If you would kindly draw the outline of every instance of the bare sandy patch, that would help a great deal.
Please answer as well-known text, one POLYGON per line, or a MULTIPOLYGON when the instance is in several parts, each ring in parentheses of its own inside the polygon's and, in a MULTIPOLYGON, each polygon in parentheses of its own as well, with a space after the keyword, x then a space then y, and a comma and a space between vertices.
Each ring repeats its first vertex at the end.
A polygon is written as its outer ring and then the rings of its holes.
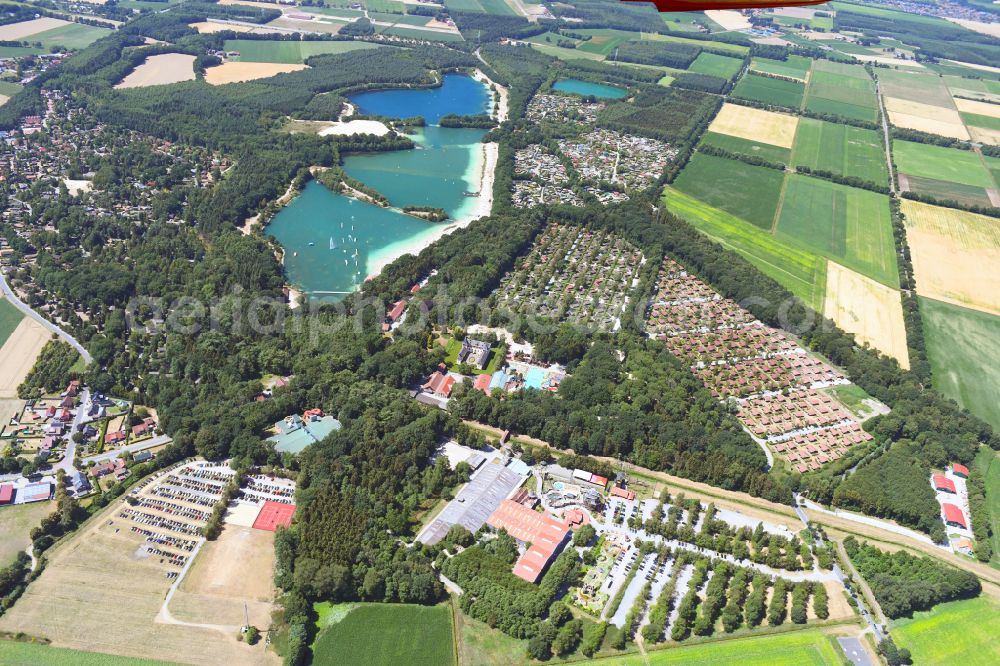
POLYGON ((986 102, 959 98, 955 98, 954 102, 959 111, 968 113, 972 113, 996 118, 1000 118, 1000 104, 993 104, 986 102))
POLYGON ((873 55, 855 54, 854 57, 863 62, 873 62, 895 66, 907 67, 917 69, 926 69, 922 63, 912 60, 883 55, 873 55))
POLYGON ((1000 22, 994 22, 988 23, 980 21, 948 17, 943 17, 947 20, 973 31, 1000 39, 1000 22))
POLYGON ((9 41, 14 41, 21 40, 42 32, 70 24, 70 22, 61 19, 46 17, 42 17, 31 20, 0 26, 0 40, 9 41))
POLYGON ((749 29, 751 25, 748 18, 738 11, 734 10, 708 10, 704 12, 707 17, 727 30, 742 30, 749 29))
POLYGON ((0 349, 0 398, 13 398, 17 396, 17 388, 26 378, 39 354, 47 341, 51 339, 51 334, 40 324, 35 320, 29 317, 24 317, 0 349))
POLYGON ((978 142, 996 145, 1000 145, 1000 130, 976 127, 969 127, 968 129, 974 140, 978 142))
POLYGON ((885 101, 890 120, 896 126, 955 138, 968 141, 970 137, 961 118, 956 110, 943 107, 890 97, 886 97, 885 101))
POLYGON ((237 82, 241 82, 270 77, 278 74, 292 72, 306 69, 306 65, 302 64, 264 63, 236 61, 227 61, 221 65, 207 69, 205 76, 206 82, 212 85, 220 85, 237 82))
POLYGON ((202 34, 212 34, 225 31, 230 31, 243 34, 273 34, 277 31, 267 29, 264 27, 255 27, 239 24, 215 22, 211 20, 189 24, 190 26, 202 34))
POLYGON ((0 95, 0 106, 2 106, 8 101, 9 101, 10 97, 5 95, 0 95))
POLYGON ((88 180, 84 180, 64 179, 64 183, 69 193, 74 196, 77 196, 82 193, 92 191, 92 182, 88 180))
POLYGON ((784 16, 792 18, 797 18, 812 19, 814 16, 817 10, 807 7, 780 7, 772 10, 773 14, 780 16, 784 16))
POLYGON ((728 103, 722 107, 710 126, 709 131, 791 149, 794 142, 799 117, 728 103))
POLYGON ((118 89, 125 89, 146 87, 158 85, 166 85, 195 79, 194 67, 195 56, 181 53, 170 53, 150 56, 140 65, 114 87, 118 89))
POLYGON ((309 32, 329 34, 337 34, 342 26, 346 25, 347 21, 337 22, 316 17, 315 19, 306 19, 292 18, 291 15, 286 14, 266 24, 271 26, 289 29, 302 32, 309 32))
POLYGON ((1000 227, 995 219, 963 211, 902 199, 902 208, 915 274, 918 294, 938 300, 994 314, 1000 314, 1000 227))
MULTIPOLYGON (((215 597, 223 602, 227 600, 236 602, 237 614, 232 622, 225 618, 213 619, 209 617, 198 621, 241 625, 242 602, 246 600, 270 604, 274 597, 273 572, 275 560, 274 549, 274 533, 235 525, 228 525, 217 540, 206 542, 179 588, 179 592, 195 595, 215 597)), ((176 607, 171 603, 171 612, 176 615, 176 607)))
POLYGON ((335 136, 361 134, 370 134, 378 136, 383 136, 389 132, 389 128, 382 122, 370 120, 351 120, 346 122, 336 122, 318 132, 319 136, 335 136))
POLYGON ((903 368, 909 369, 907 345, 900 292, 832 261, 828 261, 824 315, 830 318, 841 328, 855 336, 858 341, 897 359, 903 368))

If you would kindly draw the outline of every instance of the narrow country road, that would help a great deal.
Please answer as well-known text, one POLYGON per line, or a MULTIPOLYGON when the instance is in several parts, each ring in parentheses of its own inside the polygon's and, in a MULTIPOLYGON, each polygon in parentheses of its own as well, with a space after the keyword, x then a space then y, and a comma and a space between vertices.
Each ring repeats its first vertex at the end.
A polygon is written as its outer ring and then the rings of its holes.
POLYGON ((880 88, 880 84, 876 76, 876 95, 879 102, 880 110, 880 116, 883 130, 885 155, 889 174, 890 190, 894 196, 897 194, 894 171, 892 160, 891 142, 888 124, 888 119, 883 97, 880 88))
POLYGON ((89 365, 93 360, 91 354, 72 336, 57 325, 49 321, 18 298, 7 282, 5 274, 0 269, 0 287, 6 297, 11 303, 25 314, 38 322, 49 331, 55 334, 69 344, 80 353, 84 360, 85 364, 89 365))
POLYGON ((110 451, 105 452, 84 458, 82 462, 85 466, 91 462, 96 463, 111 460, 118 457, 123 453, 127 451, 133 453, 146 449, 152 448, 169 443, 172 439, 167 435, 159 435, 146 440, 110 451))

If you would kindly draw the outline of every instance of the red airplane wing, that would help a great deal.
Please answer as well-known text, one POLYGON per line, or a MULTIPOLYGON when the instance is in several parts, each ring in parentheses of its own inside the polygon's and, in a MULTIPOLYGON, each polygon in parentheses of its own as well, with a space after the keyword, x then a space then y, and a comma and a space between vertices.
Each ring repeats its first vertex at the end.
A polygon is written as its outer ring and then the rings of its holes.
POLYGON ((686 11, 695 11, 727 9, 766 8, 823 4, 829 0, 683 0, 621 0, 625 2, 645 2, 652 1, 659 11, 665 12, 686 11))

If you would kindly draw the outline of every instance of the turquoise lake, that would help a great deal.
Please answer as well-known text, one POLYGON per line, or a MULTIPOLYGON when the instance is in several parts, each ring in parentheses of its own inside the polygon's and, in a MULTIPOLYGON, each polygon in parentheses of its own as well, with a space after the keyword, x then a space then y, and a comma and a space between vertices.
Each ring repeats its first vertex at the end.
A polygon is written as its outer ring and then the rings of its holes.
POLYGON ((574 79, 559 79, 553 83, 552 90, 585 96, 592 96, 597 98, 612 99, 619 99, 624 98, 627 94, 627 90, 619 87, 574 79))
POLYGON ((434 124, 445 114, 471 115, 489 112, 490 93, 483 84, 466 75, 447 74, 440 88, 416 90, 392 90, 365 92, 348 97, 360 113, 393 117, 424 116, 429 125, 408 135, 417 143, 413 150, 351 155, 344 158, 344 167, 348 174, 385 195, 394 208, 411 205, 443 207, 451 218, 443 223, 431 223, 399 212, 336 194, 314 180, 306 185, 301 194, 276 214, 265 231, 276 238, 285 249, 284 264, 289 281, 313 299, 336 299, 358 288, 366 277, 378 271, 387 260, 410 249, 421 248, 440 235, 445 226, 470 214, 479 200, 465 193, 479 190, 484 130, 443 128, 434 124))

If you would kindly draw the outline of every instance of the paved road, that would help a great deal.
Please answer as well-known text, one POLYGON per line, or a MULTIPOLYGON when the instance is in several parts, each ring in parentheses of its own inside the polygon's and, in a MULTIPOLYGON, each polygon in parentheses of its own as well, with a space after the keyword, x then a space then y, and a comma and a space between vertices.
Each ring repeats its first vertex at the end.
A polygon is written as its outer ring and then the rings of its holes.
POLYGON ((44 327, 61 338, 79 352, 88 366, 94 360, 89 352, 72 336, 60 327, 46 319, 44 317, 22 301, 19 298, 10 287, 2 270, 0 270, 0 288, 9 301, 26 315, 36 320, 44 327))
POLYGON ((105 452, 84 458, 82 462, 85 464, 92 462, 96 463, 114 459, 119 457, 126 451, 133 453, 146 449, 152 448, 169 443, 172 439, 167 435, 159 435, 146 440, 110 451, 105 452))
POLYGON ((845 511, 827 509, 810 500, 802 499, 803 504, 810 510, 834 516, 839 518, 874 527, 898 534, 923 543, 935 546, 950 553, 950 548, 937 544, 926 535, 911 529, 877 518, 845 511))
POLYGON ((860 640, 855 637, 839 637, 838 640, 843 650, 854 666, 873 666, 870 657, 863 647, 860 640))
POLYGON ((77 444, 73 439, 73 434, 81 430, 83 425, 83 420, 86 414, 86 406, 90 400, 90 393, 89 388, 84 388, 81 392, 79 398, 79 402, 74 420, 68 434, 66 449, 63 459, 52 466, 53 470, 63 469, 67 475, 73 474, 77 471, 73 463, 76 453, 77 444))

